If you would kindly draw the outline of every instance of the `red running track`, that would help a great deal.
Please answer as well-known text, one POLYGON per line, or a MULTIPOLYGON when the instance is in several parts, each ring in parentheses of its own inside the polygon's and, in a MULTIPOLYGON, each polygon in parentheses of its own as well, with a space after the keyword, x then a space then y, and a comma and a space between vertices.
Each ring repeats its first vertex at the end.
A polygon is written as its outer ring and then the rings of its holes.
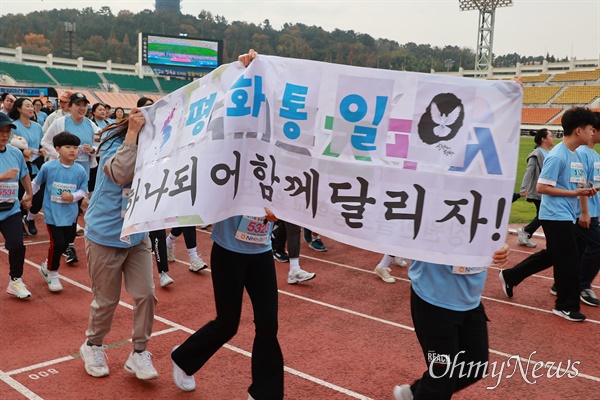
MULTIPOLYGON (((90 284, 85 263, 83 237, 75 241, 81 261, 73 265, 60 265, 64 291, 52 294, 37 270, 46 257, 48 243, 42 220, 38 216, 39 235, 26 239, 27 259, 23 278, 32 293, 31 299, 21 300, 5 295, 0 296, 0 335, 4 344, 0 350, 0 399, 209 399, 213 400, 246 399, 250 378, 250 353, 253 335, 252 312, 246 297, 238 335, 214 356, 196 376, 197 389, 185 394, 172 383, 169 350, 215 316, 210 271, 195 273, 188 271, 188 258, 182 238, 176 244, 177 261, 169 265, 175 284, 165 289, 160 287, 156 275, 157 316, 149 348, 160 377, 152 381, 140 381, 122 368, 130 350, 132 298, 123 291, 122 302, 116 313, 112 330, 106 339, 110 377, 94 378, 87 375, 77 352, 84 339, 91 299, 90 284)), ((383 283, 372 271, 382 256, 323 238, 330 251, 319 254, 302 244, 301 268, 318 274, 314 280, 296 285, 287 285, 288 264, 276 263, 280 293, 280 340, 286 365, 285 399, 392 399, 393 385, 411 382, 422 374, 426 366, 412 327, 409 308, 409 285, 406 269, 391 265, 396 284, 383 283)), ((597 361, 597 350, 600 337, 600 308, 581 306, 588 319, 585 323, 569 322, 551 314, 555 298, 548 293, 552 283, 551 270, 532 277, 515 289, 515 297, 508 300, 501 290, 496 269, 491 268, 483 299, 490 319, 490 361, 496 365, 496 377, 490 376, 456 395, 456 399, 568 399, 597 398, 600 387, 600 367, 597 361), (537 380, 532 375, 532 365, 525 371, 528 359, 559 364, 564 370, 537 370, 537 380), (578 376, 569 378, 566 374, 568 361, 577 363, 578 376), (521 357, 522 374, 514 356, 521 357)), ((516 236, 509 234, 508 241, 512 248, 511 266, 532 253, 530 249, 516 245, 516 236)), ((198 248, 208 262, 211 244, 207 232, 198 230, 198 248)), ((7 277, 8 256, 2 247, 0 262, 7 277)), ((544 240, 534 239, 540 248, 544 240)), ((598 278, 593 288, 600 288, 598 278)))

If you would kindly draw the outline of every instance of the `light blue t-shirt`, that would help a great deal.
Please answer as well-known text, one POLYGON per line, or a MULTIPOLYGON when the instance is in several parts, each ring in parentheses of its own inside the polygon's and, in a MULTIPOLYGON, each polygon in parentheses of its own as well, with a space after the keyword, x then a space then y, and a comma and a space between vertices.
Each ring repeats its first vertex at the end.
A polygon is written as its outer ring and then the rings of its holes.
POLYGON ((82 166, 75 162, 72 166, 65 166, 58 160, 52 160, 42 165, 38 175, 34 178, 34 182, 40 186, 45 183, 44 197, 43 201, 44 219, 45 223, 61 227, 73 225, 77 220, 79 209, 78 202, 71 202, 67 203, 62 201, 61 194, 64 191, 71 193, 81 190, 87 191, 88 175, 82 166))
POLYGON ((37 123, 43 126, 44 123, 48 116, 45 112, 41 111, 38 113, 36 113, 37 119, 37 123))
MULTIPOLYGON (((24 126, 18 119, 13 122, 17 129, 12 131, 15 135, 24 137, 27 141, 29 148, 35 151, 35 152, 30 158, 29 162, 31 163, 40 157, 39 152, 41 145, 41 140, 43 136, 42 126, 38 123, 32 120, 29 127, 24 126)), ((32 175, 35 176, 39 170, 36 164, 30 164, 32 171, 32 175)))
POLYGON ((471 310, 479 306, 487 275, 487 268, 479 270, 482 272, 467 274, 453 273, 453 266, 430 263, 414 260, 411 263, 408 273, 411 283, 412 288, 419 297, 428 303, 438 307, 456 311, 466 311, 471 310))
POLYGON ((220 246, 233 252, 244 254, 258 254, 271 251, 272 247, 270 238, 273 224, 269 222, 265 224, 248 225, 248 220, 241 216, 234 216, 215 224, 212 231, 211 238, 220 246), (256 242, 249 242, 242 239, 248 236, 252 237, 248 239, 261 237, 266 234, 266 239, 264 243, 256 242), (257 226, 257 235, 255 236, 248 231, 254 231, 253 226, 257 226), (236 238, 237 235, 240 239, 236 238))
POLYGON ((145 233, 133 234, 129 236, 128 242, 121 241, 120 238, 123 222, 123 218, 122 213, 126 208, 128 197, 128 192, 132 185, 130 184, 123 186, 118 185, 113 181, 103 172, 106 161, 117 152, 117 150, 123 142, 123 138, 115 140, 109 140, 100 147, 100 159, 95 189, 85 216, 86 225, 85 230, 85 236, 90 240, 101 245, 122 248, 127 248, 132 247, 140 243, 148 235, 145 233))
MULTIPOLYGON (((554 182, 556 187, 561 189, 572 190, 577 189, 579 182, 586 183, 586 174, 583 165, 576 153, 571 151, 561 142, 552 149, 544 160, 543 166, 538 181, 540 183, 545 183, 542 181, 554 182)), ((578 205, 578 197, 551 196, 546 194, 542 194, 539 216, 539 220, 564 221, 571 221, 574 223, 576 219, 576 212, 578 205)))
POLYGON ((0 221, 2 221, 16 213, 20 213, 20 203, 18 197, 18 181, 26 176, 29 172, 22 153, 19 149, 7 145, 4 151, 0 151, 0 172, 3 173, 12 168, 17 168, 19 171, 14 179, 0 181, 0 204, 8 206, 6 203, 14 203, 12 207, 5 211, 0 211, 0 221))
MULTIPOLYGON (((594 150, 589 148, 588 146, 582 145, 575 151, 583 165, 587 176, 586 175, 587 182, 591 183, 595 186, 600 186, 600 155, 594 150)), ((588 210, 591 218, 600 216, 600 198, 597 193, 594 197, 588 197, 588 210)), ((576 216, 579 217, 581 213, 580 201, 577 204, 576 216)))
POLYGON ((106 119, 102 121, 93 120, 94 123, 101 129, 105 128, 109 123, 106 119))
POLYGON ((76 136, 80 139, 79 153, 76 161, 81 164, 89 176, 90 166, 90 158, 92 156, 83 150, 83 145, 86 144, 93 146, 94 132, 93 122, 87 118, 83 118, 83 121, 79 124, 75 123, 70 115, 65 117, 65 123, 64 130, 76 136))

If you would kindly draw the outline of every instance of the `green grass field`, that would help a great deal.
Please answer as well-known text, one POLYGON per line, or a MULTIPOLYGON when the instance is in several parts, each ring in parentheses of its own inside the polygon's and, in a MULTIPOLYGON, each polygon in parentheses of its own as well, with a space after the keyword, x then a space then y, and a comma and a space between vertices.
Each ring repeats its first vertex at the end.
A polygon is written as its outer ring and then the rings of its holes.
MULTIPOLYGON (((520 187, 527 165, 527 157, 533 149, 535 145, 533 137, 527 136, 521 136, 519 151, 518 166, 514 192, 519 192, 520 187)), ((535 215, 535 208, 534 204, 527 202, 525 198, 521 198, 512 204, 509 221, 510 224, 517 223, 529 223, 535 215)), ((559 143, 559 141, 555 139, 555 145, 559 143)))

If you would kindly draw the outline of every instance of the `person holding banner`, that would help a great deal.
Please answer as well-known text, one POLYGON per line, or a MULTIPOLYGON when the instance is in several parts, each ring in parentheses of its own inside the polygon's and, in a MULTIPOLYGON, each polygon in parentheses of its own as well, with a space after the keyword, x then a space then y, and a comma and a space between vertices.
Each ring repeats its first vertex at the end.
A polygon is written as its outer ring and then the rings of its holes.
POLYGON ((157 300, 154 294, 153 268, 150 242, 146 233, 131 234, 124 242, 120 237, 123 220, 134 174, 137 152, 137 138, 145 122, 144 115, 135 108, 127 119, 103 132, 102 141, 99 148, 100 162, 95 191, 85 215, 85 245, 88 267, 94 299, 90 307, 90 318, 86 333, 87 339, 80 347, 80 352, 87 374, 96 377, 101 377, 109 374, 103 342, 111 327, 113 316, 120 299, 122 282, 124 278, 126 291, 134 298, 132 339, 133 349, 125 364, 125 369, 142 380, 158 378, 158 374, 151 361, 151 354, 146 350, 152 331, 157 300))
POLYGON ((195 390, 195 380, 193 376, 218 350, 236 334, 241 316, 243 292, 245 288, 251 301, 254 312, 255 336, 252 351, 252 383, 248 390, 251 399, 283 399, 283 356, 277 339, 278 323, 278 304, 277 281, 270 239, 273 222, 278 219, 267 209, 267 217, 235 216, 215 224, 211 236, 214 241, 211 253, 212 277, 217 317, 197 331, 179 346, 175 346, 171 354, 173 369, 173 376, 176 386, 185 391, 195 390))
MULTIPOLYGON (((417 337, 422 348, 423 354, 428 367, 421 377, 411 385, 406 384, 394 387, 393 393, 396 400, 409 400, 450 399, 453 394, 483 378, 487 368, 479 368, 466 374, 456 372, 461 365, 486 365, 489 357, 488 344, 487 317, 481 299, 487 276, 487 266, 468 268, 457 266, 437 264, 413 260, 409 269, 409 277, 411 281, 411 314, 417 337)), ((493 265, 502 268, 508 263, 509 247, 506 243, 502 248, 496 251, 493 256, 493 265)))
MULTIPOLYGON (((283 400, 284 369, 282 352, 277 338, 278 324, 278 301, 277 282, 270 238, 273 224, 278 219, 266 208, 266 217, 234 216, 215 224, 211 236, 214 241, 211 253, 212 276, 217 317, 187 339, 182 345, 174 347, 171 354, 173 369, 173 376, 176 386, 185 391, 195 390, 195 380, 193 376, 222 346, 236 334, 241 314, 244 287, 250 298, 254 312, 255 336, 252 351, 252 383, 249 388, 249 400, 283 400)), ((238 59, 246 66, 256 57, 256 52, 252 50, 245 54, 238 59)))

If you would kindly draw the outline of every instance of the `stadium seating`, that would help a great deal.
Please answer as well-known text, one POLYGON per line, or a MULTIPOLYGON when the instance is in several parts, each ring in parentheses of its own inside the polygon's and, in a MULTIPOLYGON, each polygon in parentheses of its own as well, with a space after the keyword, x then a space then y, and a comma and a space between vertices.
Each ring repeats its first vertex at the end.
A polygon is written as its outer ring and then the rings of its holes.
POLYGON ((98 73, 89 71, 84 71, 51 67, 46 67, 46 70, 63 86, 80 87, 99 88, 102 81, 98 73))
POLYGON ((565 82, 588 81, 597 81, 600 77, 600 69, 596 69, 591 71, 569 71, 564 73, 556 74, 550 79, 550 82, 565 82))
POLYGON ((522 82, 525 83, 538 83, 545 82, 551 74, 538 74, 540 75, 528 76, 522 76, 522 82))
POLYGON ((56 84, 40 67, 16 63, 0 62, 0 74, 4 74, 8 75, 18 82, 23 82, 55 86, 56 84))
POLYGON ((600 96, 600 85, 596 85, 584 86, 574 85, 576 86, 567 86, 565 90, 558 95, 552 102, 552 104, 561 104, 572 105, 577 104, 586 105, 593 101, 595 98, 600 96))
POLYGON ((547 123, 555 117, 559 113, 564 109, 560 108, 533 108, 524 107, 522 110, 522 124, 538 124, 542 125, 547 123))
POLYGON ((161 86, 163 91, 167 94, 172 92, 190 83, 191 81, 179 79, 175 79, 167 80, 163 78, 159 78, 158 80, 160 85, 161 86))
MULTIPOLYGON (((550 122, 548 123, 551 125, 560 125, 562 120, 562 115, 561 115, 557 117, 550 122)), ((596 112, 600 112, 600 109, 598 108, 591 108, 591 110, 596 112)))
POLYGON ((563 88, 560 86, 525 86, 524 89, 524 93, 523 104, 545 104, 555 95, 563 88))
POLYGON ((136 91, 147 92, 159 92, 159 90, 156 86, 152 78, 140 78, 134 75, 121 74, 104 72, 103 74, 108 82, 116 84, 122 90, 136 91))

